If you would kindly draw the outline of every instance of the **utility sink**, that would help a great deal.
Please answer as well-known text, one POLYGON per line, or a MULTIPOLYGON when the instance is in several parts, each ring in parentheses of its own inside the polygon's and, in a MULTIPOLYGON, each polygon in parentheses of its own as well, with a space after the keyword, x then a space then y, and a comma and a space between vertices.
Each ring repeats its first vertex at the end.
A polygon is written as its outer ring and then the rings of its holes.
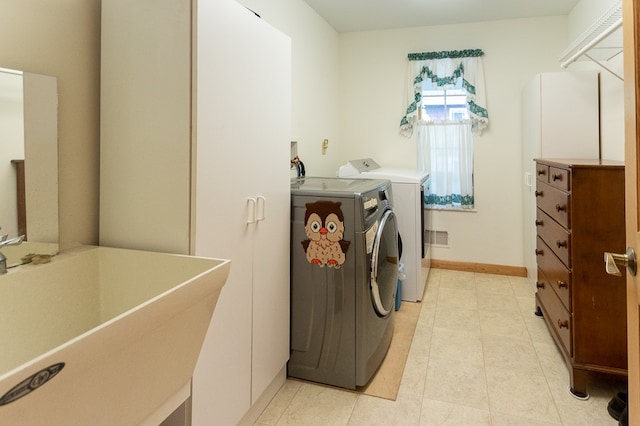
POLYGON ((54 256, 49 264, 38 265, 29 264, 10 269, 6 275, 0 276, 0 424, 57 425, 117 425, 158 424, 163 418, 157 414, 167 415, 188 397, 190 380, 219 295, 229 273, 231 261, 112 248, 83 246, 54 256))

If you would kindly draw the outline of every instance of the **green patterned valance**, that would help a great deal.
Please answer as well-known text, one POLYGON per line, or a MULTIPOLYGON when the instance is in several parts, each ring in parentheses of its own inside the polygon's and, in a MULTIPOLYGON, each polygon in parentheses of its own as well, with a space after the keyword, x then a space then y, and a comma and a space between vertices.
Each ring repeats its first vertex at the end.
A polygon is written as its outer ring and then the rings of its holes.
POLYGON ((415 61, 433 59, 455 58, 474 57, 479 57, 484 55, 484 52, 480 49, 465 49, 467 50, 444 51, 431 52, 413 53, 408 54, 409 61, 415 61))
POLYGON ((462 87, 467 95, 467 103, 472 124, 473 132, 481 133, 488 125, 488 114, 486 106, 482 57, 485 53, 480 49, 466 49, 468 50, 414 53, 408 54, 409 64, 407 99, 407 105, 405 113, 401 120, 400 127, 400 134, 406 137, 411 137, 415 125, 418 119, 418 113, 422 105, 422 81, 429 80, 438 87, 452 86, 462 78, 462 87))

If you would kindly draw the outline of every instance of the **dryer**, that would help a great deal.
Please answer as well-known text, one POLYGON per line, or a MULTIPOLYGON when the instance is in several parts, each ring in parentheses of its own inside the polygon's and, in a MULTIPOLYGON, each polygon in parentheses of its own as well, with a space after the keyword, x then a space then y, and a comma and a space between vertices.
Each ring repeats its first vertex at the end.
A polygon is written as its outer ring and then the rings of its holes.
POLYGON ((387 353, 393 335, 393 315, 398 272, 398 249, 396 216, 392 208, 392 189, 389 180, 372 180, 305 177, 291 182, 291 348, 288 369, 288 376, 351 389, 364 385, 369 381, 387 353))
POLYGON ((394 195, 394 210, 397 216, 398 226, 403 248, 401 260, 403 264, 406 277, 402 282, 402 289, 400 293, 402 300, 414 302, 422 300, 430 268, 431 250, 429 238, 429 234, 431 227, 431 210, 424 210, 424 195, 429 192, 430 180, 429 173, 413 169, 399 168, 383 168, 371 158, 350 161, 338 169, 338 177, 342 178, 387 179, 391 181, 394 195))

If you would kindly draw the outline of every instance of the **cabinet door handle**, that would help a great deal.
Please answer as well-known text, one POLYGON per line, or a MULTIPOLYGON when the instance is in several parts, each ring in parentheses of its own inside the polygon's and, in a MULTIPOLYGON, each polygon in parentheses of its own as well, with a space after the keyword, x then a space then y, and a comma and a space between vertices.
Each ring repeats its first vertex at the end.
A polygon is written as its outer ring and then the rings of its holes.
POLYGON ((542 197, 543 195, 543 191, 537 191, 537 189, 534 193, 536 197, 542 197))
POLYGON ((560 289, 564 288, 568 288, 568 283, 564 281, 558 280, 560 281, 557 281, 558 288, 560 289))
POLYGON ((545 287, 545 286, 544 282, 536 282, 536 287, 540 289, 544 289, 545 287))
POLYGON ((256 223, 256 208, 257 200, 254 198, 248 198, 247 201, 247 219, 246 223, 251 224, 256 223))
POLYGON ((265 220, 266 216, 266 198, 263 196, 257 196, 256 199, 256 221, 261 221, 265 220))
POLYGON ((568 242, 566 240, 564 241, 557 240, 556 243, 557 247, 560 248, 565 247, 565 249, 568 245, 568 242))
POLYGON ((569 321, 567 320, 561 321, 563 320, 558 319, 557 323, 559 328, 569 328, 569 321))
POLYGON ((544 255, 544 251, 541 249, 536 249, 535 252, 536 255, 544 255))
POLYGON ((564 205, 556 204, 556 205, 555 209, 556 207, 557 212, 566 211, 566 205, 564 205))
POLYGON ((542 220, 536 220, 535 223, 536 226, 543 226, 544 224, 542 220))

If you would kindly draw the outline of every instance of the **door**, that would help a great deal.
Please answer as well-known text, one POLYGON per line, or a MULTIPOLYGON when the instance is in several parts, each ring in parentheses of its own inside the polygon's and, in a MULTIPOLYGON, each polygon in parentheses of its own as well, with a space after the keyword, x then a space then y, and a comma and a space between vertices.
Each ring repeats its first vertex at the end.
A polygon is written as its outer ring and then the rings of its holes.
MULTIPOLYGON (((627 245, 637 252, 640 248, 640 227, 638 186, 640 142, 638 138, 640 134, 638 127, 640 120, 639 114, 640 108, 638 96, 640 92, 638 71, 640 67, 640 57, 637 52, 638 46, 638 37, 640 17, 639 12, 639 6, 635 0, 623 0, 624 37, 624 81, 625 103, 625 149, 626 227, 627 245)), ((639 306, 638 287, 640 283, 639 277, 627 273, 628 370, 629 380, 629 425, 640 424, 640 345, 639 306)))
POLYGON ((398 251, 397 234, 397 226, 395 213, 391 210, 387 210, 380 219, 373 246, 371 274, 371 295, 374 308, 377 315, 381 317, 386 317, 392 312, 395 306, 395 296, 397 285, 399 255, 398 251))

